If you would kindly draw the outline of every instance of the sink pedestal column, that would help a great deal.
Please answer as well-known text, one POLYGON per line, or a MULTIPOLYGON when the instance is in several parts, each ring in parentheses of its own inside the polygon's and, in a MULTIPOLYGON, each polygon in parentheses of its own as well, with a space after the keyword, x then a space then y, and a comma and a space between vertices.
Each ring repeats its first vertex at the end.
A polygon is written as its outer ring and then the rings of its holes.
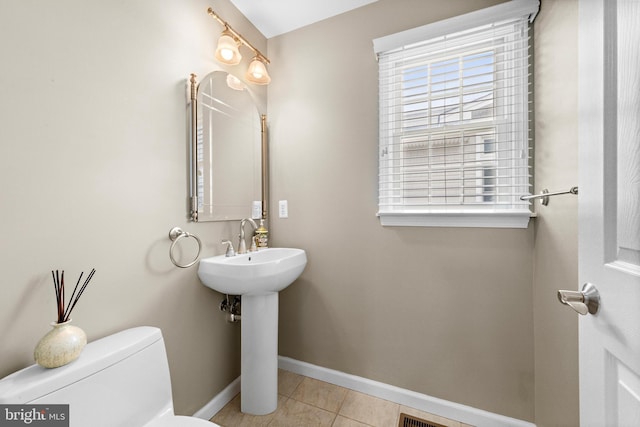
POLYGON ((259 415, 269 414, 277 409, 278 375, 277 349, 278 345, 278 293, 274 292, 263 295, 242 295, 241 322, 241 411, 248 414, 259 415))

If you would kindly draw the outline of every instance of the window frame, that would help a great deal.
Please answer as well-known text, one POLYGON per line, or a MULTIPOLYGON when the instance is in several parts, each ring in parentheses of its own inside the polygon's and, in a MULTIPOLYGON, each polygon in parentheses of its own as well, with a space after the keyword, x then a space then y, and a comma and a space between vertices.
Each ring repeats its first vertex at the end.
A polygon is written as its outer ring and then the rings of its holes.
MULTIPOLYGON (((531 216, 530 203, 524 208, 494 209, 481 205, 442 205, 435 207, 426 203, 427 209, 414 208, 380 209, 378 215, 382 226, 437 226, 460 227, 526 228, 531 216)), ((526 17, 532 22, 539 9, 539 0, 514 0, 501 4, 391 35, 374 40, 374 49, 377 55, 407 46, 455 33, 511 19, 526 17)), ((477 173, 477 179, 482 181, 483 194, 477 196, 485 198, 491 194, 484 194, 484 182, 495 188, 498 178, 495 172, 498 168, 493 168, 493 176, 485 176, 486 171, 483 166, 482 172, 477 173)), ((381 121, 384 114, 396 120, 402 112, 381 111, 381 121)), ((384 161, 382 160, 378 169, 382 169, 384 161)), ((379 192, 383 186, 384 182, 379 184, 379 192)), ((404 195, 400 194, 400 199, 407 199, 404 195)), ((463 173, 461 178, 453 179, 466 179, 463 173)), ((425 144, 428 151, 430 148, 429 144, 425 144)), ((494 129, 497 129, 497 124, 493 123, 494 129)), ((400 170, 403 166, 395 166, 400 170)), ((528 177, 526 184, 530 185, 528 177)), ((390 138, 396 138, 393 134, 390 138)), ((385 154, 381 152, 381 157, 385 154)))

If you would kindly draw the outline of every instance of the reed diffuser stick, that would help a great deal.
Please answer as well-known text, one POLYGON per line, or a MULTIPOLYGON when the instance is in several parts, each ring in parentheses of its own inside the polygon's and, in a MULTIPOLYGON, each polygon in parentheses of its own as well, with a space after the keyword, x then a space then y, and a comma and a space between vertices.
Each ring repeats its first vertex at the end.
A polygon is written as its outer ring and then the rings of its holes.
POLYGON ((75 286, 68 304, 65 309, 64 269, 61 273, 57 270, 52 272, 52 276, 54 284, 54 288, 56 297, 57 311, 57 323, 63 323, 69 321, 71 313, 86 288, 90 282, 96 270, 93 268, 85 280, 82 286, 78 289, 81 280, 84 273, 81 273, 75 286))
MULTIPOLYGON (((84 291, 91 280, 95 272, 95 269, 92 269, 92 270, 87 277, 76 297, 70 301, 71 304, 69 305, 68 310, 64 315, 64 321, 67 321, 73 309, 84 292, 84 291)), ((80 278, 77 282, 79 283, 80 278)))
MULTIPOLYGON (((84 273, 82 271, 81 273, 76 284, 72 293, 71 298, 70 300, 73 301, 76 294, 76 291, 84 273)), ((67 311, 68 311, 70 306, 68 306, 66 310, 63 312, 63 316, 62 317, 64 322, 65 317, 66 318, 68 318, 68 314, 67 311)))

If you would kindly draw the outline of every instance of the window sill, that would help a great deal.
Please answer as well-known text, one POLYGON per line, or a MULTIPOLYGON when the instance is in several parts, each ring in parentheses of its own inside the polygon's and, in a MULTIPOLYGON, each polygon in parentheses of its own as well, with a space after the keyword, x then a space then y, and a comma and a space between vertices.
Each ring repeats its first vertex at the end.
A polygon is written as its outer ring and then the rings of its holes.
POLYGON ((411 213, 377 213, 382 226, 407 226, 430 227, 460 227, 483 228, 528 228, 529 219, 533 214, 529 211, 520 211, 516 212, 465 212, 453 213, 449 212, 411 213))

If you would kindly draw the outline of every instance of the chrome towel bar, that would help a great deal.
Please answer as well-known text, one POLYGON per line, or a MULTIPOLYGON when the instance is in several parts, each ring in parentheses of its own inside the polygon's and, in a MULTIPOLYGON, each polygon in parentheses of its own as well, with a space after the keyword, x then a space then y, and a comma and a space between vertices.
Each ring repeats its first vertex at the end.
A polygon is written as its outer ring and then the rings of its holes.
POLYGON ((543 189, 541 193, 542 194, 534 195, 520 196, 520 200, 526 201, 525 200, 541 199, 541 205, 547 206, 549 202, 549 197, 559 195, 569 194, 578 195, 578 187, 576 186, 566 191, 560 191, 551 193, 548 189, 543 189))

